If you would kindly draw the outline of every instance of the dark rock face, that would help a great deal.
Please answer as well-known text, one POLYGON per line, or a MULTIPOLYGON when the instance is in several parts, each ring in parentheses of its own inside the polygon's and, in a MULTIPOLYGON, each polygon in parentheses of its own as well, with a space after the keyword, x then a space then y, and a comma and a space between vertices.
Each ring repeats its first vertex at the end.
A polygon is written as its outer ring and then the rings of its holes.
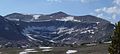
POLYGON ((70 44, 78 44, 94 42, 103 42, 109 40, 111 35, 114 28, 114 25, 109 22, 109 21, 93 16, 89 15, 83 16, 75 16, 69 15, 63 12, 58 12, 56 13, 55 13, 47 15, 35 14, 27 15, 16 13, 14 13, 6 16, 4 17, 6 18, 0 17, 0 24, 3 26, 0 26, 0 34, 1 32, 0 36, 5 39, 15 40, 19 40, 24 39, 28 40, 32 42, 40 42, 41 44, 44 43, 53 43, 70 44))
POLYGON ((11 40, 21 40, 25 39, 25 37, 21 35, 18 29, 17 29, 15 24, 1 16, 0 17, 0 38, 11 40))

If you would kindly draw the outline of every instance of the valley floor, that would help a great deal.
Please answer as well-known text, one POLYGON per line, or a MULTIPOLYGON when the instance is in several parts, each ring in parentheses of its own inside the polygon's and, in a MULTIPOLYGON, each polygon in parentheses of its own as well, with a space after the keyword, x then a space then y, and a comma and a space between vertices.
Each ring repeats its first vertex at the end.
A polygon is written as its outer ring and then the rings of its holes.
POLYGON ((76 54, 108 54, 108 51, 107 51, 109 44, 98 44, 100 45, 91 46, 87 46, 73 47, 42 47, 38 48, 24 49, 19 49, 11 48, 13 49, 9 48, 5 49, 0 49, 0 54, 71 54, 69 53, 76 54))

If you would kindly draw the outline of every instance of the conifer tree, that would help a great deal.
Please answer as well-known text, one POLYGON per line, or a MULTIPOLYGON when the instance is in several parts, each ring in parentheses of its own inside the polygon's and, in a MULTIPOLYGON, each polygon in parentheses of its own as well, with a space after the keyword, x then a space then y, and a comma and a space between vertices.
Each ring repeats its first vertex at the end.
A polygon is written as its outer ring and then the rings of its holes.
POLYGON ((114 34, 112 38, 112 42, 111 45, 110 45, 108 50, 110 54, 120 54, 120 20, 116 25, 115 27, 114 34))

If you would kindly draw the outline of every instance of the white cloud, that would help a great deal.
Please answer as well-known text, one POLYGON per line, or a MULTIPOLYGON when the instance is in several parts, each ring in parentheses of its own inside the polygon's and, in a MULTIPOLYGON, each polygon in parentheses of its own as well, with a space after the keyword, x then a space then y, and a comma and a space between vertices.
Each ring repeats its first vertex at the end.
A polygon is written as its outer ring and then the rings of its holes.
POLYGON ((106 7, 97 9, 94 11, 98 13, 103 12, 109 14, 120 14, 120 8, 116 6, 111 6, 113 7, 106 7))
POLYGON ((118 5, 120 5, 120 0, 115 0, 112 2, 118 5))
POLYGON ((114 6, 112 7, 106 8, 105 10, 109 15, 109 13, 112 14, 120 14, 120 8, 116 6, 114 6))
POLYGON ((102 10, 103 9, 96 9, 95 12, 100 13, 102 10))
POLYGON ((99 14, 96 16, 102 18, 103 16, 102 12, 101 14, 99 14))
POLYGON ((98 16, 101 16, 102 13, 104 17, 104 14, 107 15, 105 14, 110 15, 111 15, 111 18, 115 19, 119 14, 120 16, 120 0, 113 0, 113 4, 114 2, 113 6, 100 8, 96 9, 95 11, 98 16))
POLYGON ((116 6, 111 6, 113 7, 107 7, 96 9, 95 12, 98 13, 102 14, 103 13, 107 14, 112 15, 112 18, 115 19, 118 14, 119 16, 120 12, 120 8, 116 6))

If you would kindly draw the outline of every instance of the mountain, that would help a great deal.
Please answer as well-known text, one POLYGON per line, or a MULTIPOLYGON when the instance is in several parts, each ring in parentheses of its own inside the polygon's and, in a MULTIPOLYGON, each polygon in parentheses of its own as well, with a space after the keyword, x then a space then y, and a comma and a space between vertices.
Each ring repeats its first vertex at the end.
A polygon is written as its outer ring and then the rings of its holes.
POLYGON ((48 43, 48 45, 52 44, 52 43, 60 45, 61 44, 77 44, 79 45, 83 43, 101 42, 102 42, 110 40, 110 38, 112 34, 114 27, 115 26, 108 21, 101 18, 96 17, 91 15, 79 16, 77 16, 69 15, 63 12, 56 12, 58 13, 47 14, 49 15, 39 14, 26 14, 14 13, 4 16, 4 19, 2 16, 0 20, 5 22, 3 23, 2 23, 4 27, 0 26, 0 29, 1 33, 5 35, 0 35, 0 37, 2 37, 6 39, 14 40, 17 39, 17 40, 21 39, 28 40, 28 42, 39 42, 40 44, 44 44, 43 43, 47 45, 46 43, 48 43), (2 31, 5 31, 1 29, 3 29, 3 28, 7 29, 9 28, 5 28, 5 26, 10 28, 10 30, 5 30, 7 32, 3 32, 2 31), (3 33, 6 33, 10 35, 6 35, 6 34, 3 33), (25 38, 25 39, 23 38, 24 36, 25 38), (9 26, 6 26, 7 25, 9 26), (13 37, 10 37, 11 36, 13 37))

